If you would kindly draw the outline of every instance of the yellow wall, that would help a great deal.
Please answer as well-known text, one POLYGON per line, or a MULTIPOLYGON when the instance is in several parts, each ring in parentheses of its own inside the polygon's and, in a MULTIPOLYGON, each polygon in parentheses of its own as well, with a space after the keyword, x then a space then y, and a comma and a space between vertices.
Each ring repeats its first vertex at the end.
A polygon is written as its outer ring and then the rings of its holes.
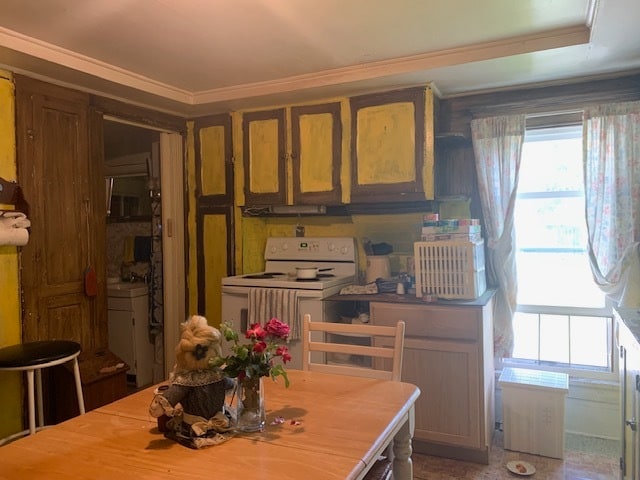
POLYGON ((413 243, 420 240, 423 213, 410 213, 408 214, 376 215, 359 215, 332 217, 312 216, 298 218, 292 217, 242 217, 241 249, 243 261, 239 273, 250 273, 264 270, 264 251, 266 238, 274 236, 294 237, 296 226, 301 225, 305 227, 305 237, 329 237, 334 236, 355 237, 358 243, 359 253, 359 268, 362 274, 366 267, 366 257, 361 243, 366 236, 373 243, 389 243, 393 248, 393 253, 390 257, 391 269, 392 273, 406 271, 406 258, 413 255, 413 243))
MULTIPOLYGON (((0 347, 20 343, 21 339, 21 328, 19 285, 19 268, 18 247, 6 246, 0 246, 0 310, 0 347)), ((11 73, 0 70, 0 177, 11 181, 16 180, 16 156, 14 112, 15 107, 13 83, 11 73)), ((7 436, 21 430, 22 420, 21 383, 20 374, 16 372, 0 372, 0 438, 7 436)))

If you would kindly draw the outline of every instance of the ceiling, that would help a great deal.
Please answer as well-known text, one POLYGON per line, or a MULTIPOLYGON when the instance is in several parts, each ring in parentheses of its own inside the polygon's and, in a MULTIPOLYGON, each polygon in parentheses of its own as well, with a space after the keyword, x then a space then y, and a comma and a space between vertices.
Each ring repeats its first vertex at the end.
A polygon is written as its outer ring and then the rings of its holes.
POLYGON ((564 83, 580 78, 603 77, 640 70, 640 0, 171 0, 1 0, 0 5, 0 68, 168 112, 188 116, 354 95, 431 83, 441 97, 551 83, 564 83))

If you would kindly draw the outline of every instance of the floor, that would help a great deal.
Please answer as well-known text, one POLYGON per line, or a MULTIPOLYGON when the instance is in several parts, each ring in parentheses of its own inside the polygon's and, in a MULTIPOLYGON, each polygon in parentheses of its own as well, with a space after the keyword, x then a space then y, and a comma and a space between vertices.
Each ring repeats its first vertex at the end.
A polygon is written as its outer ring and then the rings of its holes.
POLYGON ((505 466, 512 460, 526 461, 536 469, 533 475, 523 477, 543 480, 617 480, 619 476, 619 455, 617 442, 599 440, 576 436, 566 435, 565 456, 563 460, 510 451, 503 449, 503 438, 501 432, 496 432, 489 465, 484 465, 441 458, 414 453, 412 457, 414 465, 414 480, 452 480, 456 479, 489 480, 516 479, 518 475, 511 473, 505 466))

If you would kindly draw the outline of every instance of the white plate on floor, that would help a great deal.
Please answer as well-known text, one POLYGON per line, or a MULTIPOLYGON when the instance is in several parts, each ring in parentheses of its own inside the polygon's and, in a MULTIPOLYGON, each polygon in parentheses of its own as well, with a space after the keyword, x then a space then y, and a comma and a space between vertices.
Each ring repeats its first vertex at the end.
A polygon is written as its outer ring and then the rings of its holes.
POLYGON ((536 471, 535 467, 529 463, 524 461, 517 460, 511 461, 506 464, 507 469, 513 473, 519 475, 526 476, 533 475, 536 471))

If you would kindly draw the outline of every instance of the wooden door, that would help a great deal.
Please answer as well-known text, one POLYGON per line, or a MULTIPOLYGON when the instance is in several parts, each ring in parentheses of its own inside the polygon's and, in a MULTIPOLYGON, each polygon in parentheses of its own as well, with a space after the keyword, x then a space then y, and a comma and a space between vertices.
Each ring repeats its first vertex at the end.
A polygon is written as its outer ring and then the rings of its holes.
POLYGON ((16 134, 18 175, 30 208, 31 232, 29 244, 22 249, 23 324, 23 342, 50 339, 69 339, 79 342, 85 350, 107 345, 106 311, 104 285, 104 263, 95 253, 104 251, 105 203, 101 158, 92 163, 91 152, 100 152, 99 146, 91 147, 89 140, 90 119, 88 95, 16 75, 16 134), (85 273, 88 267, 95 269, 98 282, 97 295, 88 295, 85 288, 85 273))

